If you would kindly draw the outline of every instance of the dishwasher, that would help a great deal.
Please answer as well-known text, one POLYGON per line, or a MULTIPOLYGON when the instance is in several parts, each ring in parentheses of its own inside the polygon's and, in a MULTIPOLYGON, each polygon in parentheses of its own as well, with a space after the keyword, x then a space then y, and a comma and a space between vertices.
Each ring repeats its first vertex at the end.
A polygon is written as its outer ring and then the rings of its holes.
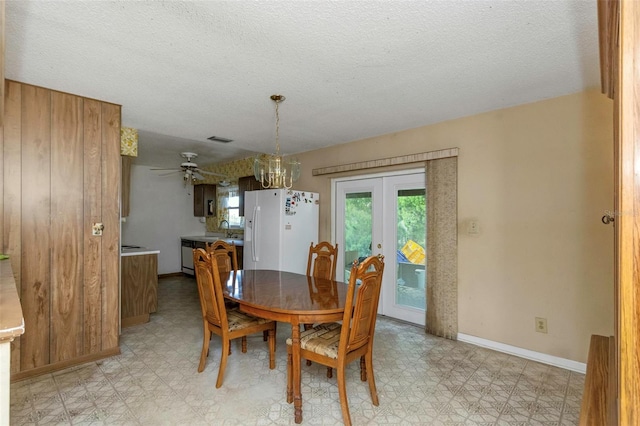
POLYGON ((182 272, 191 275, 195 275, 193 259, 193 249, 195 246, 195 241, 182 239, 181 242, 181 256, 182 272))

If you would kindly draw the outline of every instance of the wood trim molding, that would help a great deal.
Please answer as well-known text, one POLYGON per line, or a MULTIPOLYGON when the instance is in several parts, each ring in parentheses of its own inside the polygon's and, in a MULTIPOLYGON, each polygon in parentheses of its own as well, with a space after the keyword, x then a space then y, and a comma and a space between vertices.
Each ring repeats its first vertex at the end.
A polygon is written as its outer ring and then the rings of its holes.
POLYGON ((616 143, 618 155, 617 162, 619 184, 616 206, 617 214, 615 221, 619 271, 618 275, 616 328, 618 381, 618 421, 620 425, 640 425, 640 351, 640 285, 640 253, 638 246, 640 231, 640 178, 638 171, 640 163, 640 81, 637 77, 640 72, 640 24, 640 1, 622 0, 620 4, 620 47, 618 88, 615 102, 618 106, 619 131, 616 143))
POLYGON ((459 148, 452 148, 448 149, 419 153, 386 158, 382 159, 351 163, 341 165, 312 169, 312 175, 316 176, 339 173, 383 167, 406 164, 421 162, 438 159, 458 156, 459 152, 459 148))
POLYGON ((614 99, 618 69, 619 17, 619 0, 598 0, 597 6, 598 16, 599 50, 600 63, 601 91, 610 98, 614 99))
POLYGON ((579 425, 592 426, 611 424, 608 420, 609 408, 613 394, 608 393, 609 388, 610 366, 610 342, 615 338, 597 335, 592 335, 589 348, 588 358, 583 397, 581 407, 579 425))
POLYGON ((123 318, 121 321, 121 328, 125 328, 136 325, 143 324, 149 322, 150 318, 150 314, 148 313, 144 313, 146 314, 143 314, 127 318, 123 318))
POLYGON ((121 353, 119 346, 103 351, 88 355, 87 355, 64 361, 46 365, 28 370, 19 372, 11 375, 11 382, 14 382, 38 376, 55 371, 64 369, 73 366, 95 361, 117 355, 121 353))
POLYGON ((4 94, 5 68, 5 53, 6 49, 5 34, 6 21, 5 6, 5 1, 3 0, 0 3, 0 81, 2 84, 0 87, 0 93, 1 97, 0 102, 0 128, 4 127, 4 94))

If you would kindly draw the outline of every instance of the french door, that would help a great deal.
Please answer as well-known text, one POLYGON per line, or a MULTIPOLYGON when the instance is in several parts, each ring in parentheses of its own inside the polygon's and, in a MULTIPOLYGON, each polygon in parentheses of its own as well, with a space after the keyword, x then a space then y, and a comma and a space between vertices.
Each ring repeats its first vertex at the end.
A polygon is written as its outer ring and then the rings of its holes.
POLYGON ((384 315, 418 324, 424 325, 426 304, 425 289, 426 205, 424 170, 413 170, 399 174, 390 174, 366 176, 334 180, 334 194, 335 240, 339 246, 337 279, 348 281, 351 263, 356 259, 377 254, 385 255, 385 269, 378 313, 384 315))

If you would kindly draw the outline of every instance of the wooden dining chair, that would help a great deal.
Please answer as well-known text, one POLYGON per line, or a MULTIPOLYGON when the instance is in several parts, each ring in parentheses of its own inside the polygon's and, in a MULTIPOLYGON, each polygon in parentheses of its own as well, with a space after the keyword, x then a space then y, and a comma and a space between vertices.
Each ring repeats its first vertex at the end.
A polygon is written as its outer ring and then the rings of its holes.
POLYGON ((328 242, 323 241, 314 246, 312 241, 309 250, 306 275, 318 278, 322 278, 326 279, 335 280, 337 263, 338 249, 338 243, 334 246, 328 242))
MULTIPOLYGON (((268 331, 269 363, 269 369, 275 369, 275 322, 253 316, 240 312, 237 308, 229 309, 225 306, 220 273, 217 263, 213 261, 212 256, 203 249, 193 249, 194 266, 200 299, 204 329, 203 342, 198 372, 202 372, 205 366, 205 362, 209 352, 209 347, 212 333, 221 337, 222 342, 221 359, 216 384, 216 389, 222 386, 231 340, 237 338, 264 331, 268 331)), ((246 352, 246 345, 243 345, 243 352, 246 352)))
MULTIPOLYGON (((379 403, 374 379, 372 357, 373 341, 384 266, 384 256, 370 256, 359 263, 355 262, 352 266, 342 323, 329 323, 316 325, 311 329, 303 331, 300 338, 301 357, 336 369, 338 389, 344 424, 351 425, 345 382, 345 365, 360 358, 361 381, 368 381, 372 402, 377 407, 379 403)), ((287 341, 287 400, 290 404, 293 400, 292 387, 293 383, 292 364, 292 341, 290 337, 287 341)))
MULTIPOLYGON (((331 280, 335 280, 336 272, 338 249, 338 243, 334 246, 328 242, 323 241, 315 245, 311 242, 308 255, 308 259, 306 275, 311 277, 331 280)), ((304 329, 306 330, 311 328, 313 324, 304 324, 304 329)))
MULTIPOLYGON (((338 243, 334 246, 325 240, 315 245, 311 242, 308 255, 308 259, 306 275, 310 277, 325 279, 330 280, 335 280, 337 263, 338 249, 338 243)), ((332 378, 332 369, 328 367, 327 372, 327 378, 332 378)), ((307 324, 309 323, 303 325, 304 329, 307 330, 313 327, 313 324, 307 324)), ((311 361, 307 359, 306 364, 311 365, 311 361)))
MULTIPOLYGON (((224 273, 237 272, 238 270, 237 253, 235 243, 228 243, 222 240, 216 240, 216 241, 205 244, 206 252, 215 257, 220 273, 224 275, 224 273)), ((225 304, 228 309, 238 307, 238 303, 225 299, 225 304)), ((243 347, 246 347, 246 335, 242 341, 243 347)), ((265 331, 264 336, 264 341, 267 341, 267 334, 265 331)), ((231 354, 231 348, 229 348, 229 354, 231 354)))
MULTIPOLYGON (((232 271, 238 272, 237 253, 235 243, 228 243, 222 240, 217 240, 210 243, 206 243, 206 249, 208 253, 213 253, 220 250, 226 251, 226 256, 218 251, 218 256, 216 258, 220 270, 229 272, 232 271)), ((239 304, 225 299, 225 303, 229 309, 230 308, 237 307, 239 304)), ((263 341, 268 341, 268 333, 266 330, 263 334, 263 341)), ((246 337, 243 337, 242 343, 244 348, 246 346, 246 337)), ((231 348, 229 353, 231 354, 231 348)))
POLYGON ((228 243, 222 240, 217 240, 210 243, 206 243, 206 249, 207 253, 213 253, 218 250, 224 250, 227 254, 226 258, 223 256, 217 256, 216 258, 218 265, 218 267, 221 272, 225 272, 238 271, 238 267, 237 254, 236 247, 234 243, 228 243))

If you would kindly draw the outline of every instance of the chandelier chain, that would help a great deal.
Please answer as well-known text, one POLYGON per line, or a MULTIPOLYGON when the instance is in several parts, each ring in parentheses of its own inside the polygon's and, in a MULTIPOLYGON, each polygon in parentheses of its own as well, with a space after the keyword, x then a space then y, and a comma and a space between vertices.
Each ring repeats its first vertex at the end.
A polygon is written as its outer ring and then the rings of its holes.
POLYGON ((278 99, 279 100, 275 100, 276 123, 276 155, 280 155, 279 133, 279 106, 280 100, 278 99))

